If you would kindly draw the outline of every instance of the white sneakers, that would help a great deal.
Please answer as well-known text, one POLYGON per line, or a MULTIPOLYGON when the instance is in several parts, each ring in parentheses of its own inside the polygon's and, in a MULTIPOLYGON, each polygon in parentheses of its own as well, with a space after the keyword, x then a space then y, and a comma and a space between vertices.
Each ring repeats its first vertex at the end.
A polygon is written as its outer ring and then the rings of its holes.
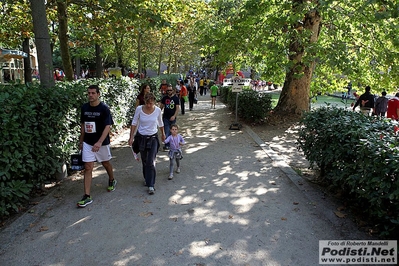
MULTIPOLYGON (((172 180, 174 176, 172 175, 174 174, 170 174, 168 178, 168 180, 172 180)), ((176 173, 180 173, 181 169, 180 171, 180 167, 179 166, 176 170, 176 173)))
POLYGON ((153 194, 154 194, 155 189, 153 188, 155 187, 149 187, 148 189, 148 193, 152 195, 153 194))

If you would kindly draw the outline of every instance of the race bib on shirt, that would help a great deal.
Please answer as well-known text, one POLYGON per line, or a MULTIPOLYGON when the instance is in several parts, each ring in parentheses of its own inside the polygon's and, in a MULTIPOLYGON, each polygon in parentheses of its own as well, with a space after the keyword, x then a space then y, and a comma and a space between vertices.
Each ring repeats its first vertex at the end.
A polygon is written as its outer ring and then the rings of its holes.
POLYGON ((85 122, 84 127, 85 125, 85 133, 96 133, 96 126, 95 122, 85 122))

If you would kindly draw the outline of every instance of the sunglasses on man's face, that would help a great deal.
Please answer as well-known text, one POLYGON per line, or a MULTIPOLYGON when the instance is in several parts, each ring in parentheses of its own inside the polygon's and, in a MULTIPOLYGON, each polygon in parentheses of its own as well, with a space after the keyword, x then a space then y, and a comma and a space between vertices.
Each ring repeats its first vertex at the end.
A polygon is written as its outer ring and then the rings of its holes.
POLYGON ((167 92, 172 92, 172 90, 167 90, 167 92))

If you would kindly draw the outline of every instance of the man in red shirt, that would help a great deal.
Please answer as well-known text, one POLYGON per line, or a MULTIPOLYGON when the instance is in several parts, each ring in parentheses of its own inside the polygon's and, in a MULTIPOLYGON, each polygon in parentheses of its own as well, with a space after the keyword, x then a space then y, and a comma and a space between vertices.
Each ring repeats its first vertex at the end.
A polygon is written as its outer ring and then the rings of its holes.
POLYGON ((185 113, 185 103, 188 102, 188 91, 186 87, 184 86, 184 82, 182 81, 180 81, 180 100, 181 114, 184 115, 185 113))
POLYGON ((398 120, 399 118, 399 92, 395 94, 395 97, 394 97, 388 101, 387 116, 387 118, 390 118, 394 120, 398 120))

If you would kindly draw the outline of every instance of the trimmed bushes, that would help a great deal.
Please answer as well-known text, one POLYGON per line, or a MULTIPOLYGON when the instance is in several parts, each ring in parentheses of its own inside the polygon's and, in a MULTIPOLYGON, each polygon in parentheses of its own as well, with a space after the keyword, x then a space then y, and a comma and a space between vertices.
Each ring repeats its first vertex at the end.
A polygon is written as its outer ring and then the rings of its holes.
POLYGON ((137 94, 137 80, 123 79, 115 79, 99 80, 93 79, 74 82, 57 82, 54 88, 44 89, 36 85, 27 86, 23 85, 4 85, 0 87, 0 105, 2 109, 0 113, 0 130, 2 134, 2 141, 0 149, 0 218, 9 215, 11 211, 18 211, 21 204, 28 196, 33 187, 39 187, 47 181, 52 179, 61 165, 69 160, 69 155, 78 149, 78 139, 80 132, 80 106, 87 101, 87 87, 91 84, 98 84, 101 89, 101 100, 109 105, 112 113, 115 124, 111 130, 117 131, 130 123, 134 110, 134 104, 137 94))
POLYGON ((389 234, 398 233, 399 219, 399 183, 398 179, 399 169, 399 142, 396 123, 388 119, 379 118, 374 116, 367 116, 340 108, 326 106, 306 113, 301 121, 302 126, 299 132, 298 146, 304 153, 306 158, 313 166, 317 165, 320 169, 324 179, 335 187, 339 187, 374 221, 379 224, 382 234, 389 234))
POLYGON ((237 93, 231 91, 231 87, 220 87, 220 97, 223 102, 226 103, 231 110, 236 110, 236 100, 238 103, 237 110, 238 116, 246 121, 251 122, 258 122, 263 120, 271 110, 271 95, 267 93, 259 93, 251 89, 243 89, 242 92, 238 93, 238 102, 237 99, 237 93))

